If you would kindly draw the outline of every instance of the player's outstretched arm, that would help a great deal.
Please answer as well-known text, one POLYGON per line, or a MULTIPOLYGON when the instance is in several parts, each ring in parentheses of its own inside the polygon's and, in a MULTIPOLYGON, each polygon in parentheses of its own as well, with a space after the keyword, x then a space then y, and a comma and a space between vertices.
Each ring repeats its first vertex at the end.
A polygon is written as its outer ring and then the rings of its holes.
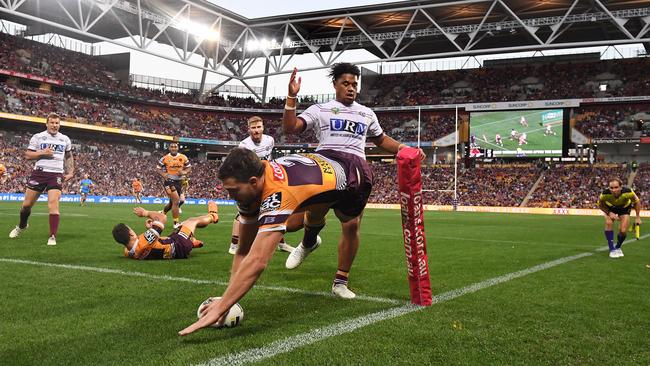
POLYGON ((642 222, 640 217, 641 207, 640 199, 635 195, 636 201, 634 205, 635 213, 636 213, 635 224, 639 224, 639 226, 642 222))
MULTIPOLYGON (((403 148, 407 146, 400 143, 389 136, 382 134, 381 136, 375 137, 369 137, 368 140, 372 142, 377 146, 383 148, 383 149, 392 153, 396 154, 403 148)), ((422 149, 418 148, 421 160, 424 160, 426 157, 426 155, 422 149)))
POLYGON ((266 267, 276 248, 282 237, 283 233, 279 231, 274 231, 270 232, 263 232, 258 234, 248 254, 242 261, 237 271, 231 275, 231 279, 228 287, 222 296, 221 301, 215 301, 204 308, 201 312, 201 318, 196 322, 179 332, 179 335, 183 336, 187 335, 216 322, 236 303, 251 289, 266 267))

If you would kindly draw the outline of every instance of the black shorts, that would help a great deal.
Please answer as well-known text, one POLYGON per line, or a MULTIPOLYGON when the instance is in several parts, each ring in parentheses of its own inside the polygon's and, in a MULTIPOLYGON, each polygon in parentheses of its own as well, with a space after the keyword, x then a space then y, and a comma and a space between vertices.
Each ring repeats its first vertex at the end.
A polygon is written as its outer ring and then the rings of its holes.
POLYGON ((632 207, 633 206, 629 206, 627 207, 610 207, 610 212, 612 212, 620 216, 625 215, 630 215, 632 207))
POLYGON ((34 170, 29 178, 28 182, 26 186, 30 189, 42 193, 48 191, 52 189, 61 190, 63 181, 63 173, 46 172, 41 170, 34 170))
POLYGON ((163 185, 165 188, 166 193, 167 191, 167 187, 170 187, 171 191, 175 191, 178 192, 179 197, 183 192, 181 182, 176 180, 166 179, 168 180, 165 180, 163 185))
POLYGON ((344 169, 347 179, 347 190, 340 193, 342 195, 332 207, 336 209, 346 216, 351 217, 358 217, 364 210, 372 190, 373 184, 373 176, 372 171, 366 160, 356 155, 332 150, 319 150, 316 153, 338 162, 344 169))

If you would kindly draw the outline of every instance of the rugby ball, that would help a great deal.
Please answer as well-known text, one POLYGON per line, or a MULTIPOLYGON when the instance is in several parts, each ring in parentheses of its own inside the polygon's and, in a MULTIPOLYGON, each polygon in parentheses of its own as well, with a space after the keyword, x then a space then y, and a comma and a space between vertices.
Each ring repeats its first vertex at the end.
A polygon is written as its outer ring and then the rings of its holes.
MULTIPOLYGON (((228 312, 225 317, 225 321, 223 325, 219 325, 215 323, 210 326, 217 328, 227 327, 230 328, 234 327, 238 325, 243 321, 244 315, 243 309, 239 303, 234 304, 228 312)), ((201 303, 197 310, 197 318, 201 319, 201 310, 206 306, 216 300, 221 299, 221 297, 210 297, 201 303)))

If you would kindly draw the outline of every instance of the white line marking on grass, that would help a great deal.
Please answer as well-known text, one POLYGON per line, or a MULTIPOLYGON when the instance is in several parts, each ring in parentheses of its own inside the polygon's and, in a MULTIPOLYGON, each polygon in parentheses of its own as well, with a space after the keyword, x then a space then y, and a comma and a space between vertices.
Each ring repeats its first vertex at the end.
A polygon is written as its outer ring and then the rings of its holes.
MULTIPOLYGON (((65 217, 87 217, 91 215, 86 214, 68 213, 64 213, 60 216, 65 217)), ((9 216, 17 216, 21 215, 18 212, 14 213, 4 212, 0 212, 0 215, 9 216)), ((49 213, 41 212, 34 212, 30 214, 36 216, 44 216, 49 215, 49 213)))
MULTIPOLYGON (((209 284, 223 286, 227 286, 229 282, 223 281, 197 279, 182 277, 176 277, 165 275, 158 275, 140 272, 126 271, 118 269, 102 268, 78 265, 62 264, 7 258, 0 258, 0 262, 23 264, 47 267, 59 268, 111 274, 116 274, 120 275, 167 281, 183 282, 197 284, 209 284)), ((255 285, 253 289, 292 293, 304 295, 330 297, 334 296, 329 292, 308 291, 300 289, 280 286, 260 285, 255 285)), ((399 304, 404 303, 404 300, 400 300, 370 296, 358 296, 355 298, 364 301, 377 302, 393 304, 399 304)))
MULTIPOLYGON (((278 340, 266 346, 252 349, 211 359, 204 363, 199 364, 199 366, 228 365, 241 365, 273 357, 279 354, 290 352, 294 349, 315 343, 328 338, 339 336, 382 321, 394 318, 428 308, 409 304, 403 306, 380 311, 352 319, 346 320, 301 334, 278 340)), ((565 257, 504 275, 479 282, 454 290, 433 296, 433 304, 441 303, 503 283, 576 260, 594 255, 594 251, 590 251, 565 257)), ((646 234, 639 239, 644 239, 650 235, 646 234)), ((602 247, 595 250, 602 251, 602 247)), ((628 243, 634 240, 629 240, 624 243, 628 243)))

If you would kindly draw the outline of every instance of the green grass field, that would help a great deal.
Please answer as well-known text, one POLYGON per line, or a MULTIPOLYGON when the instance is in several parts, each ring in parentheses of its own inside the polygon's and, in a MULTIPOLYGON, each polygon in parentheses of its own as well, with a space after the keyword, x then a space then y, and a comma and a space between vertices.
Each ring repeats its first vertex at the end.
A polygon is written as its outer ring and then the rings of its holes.
POLYGON ((476 137, 476 144, 483 148, 495 150, 495 157, 502 152, 503 156, 515 156, 517 148, 521 148, 526 156, 561 156, 562 144, 562 118, 555 118, 548 120, 543 120, 542 115, 549 112, 548 110, 523 110, 524 111, 482 112, 471 113, 470 133, 476 137), (527 134, 527 144, 519 146, 518 140, 511 140, 510 135, 512 128, 518 132, 527 134), (545 128, 549 123, 556 135, 545 135, 545 128), (502 137, 503 146, 497 145, 494 138, 497 133, 502 137), (527 118, 528 128, 520 124, 520 116, 527 118), (542 151, 535 152, 535 150, 546 150, 546 152, 542 151), (560 151, 552 154, 552 150, 560 151))
MULTIPOLYGON (((18 219, 19 204, 2 202, 0 206, 2 244, 0 314, 0 359, 3 365, 178 365, 198 364, 345 365, 415 364, 468 365, 650 365, 650 295, 650 248, 647 239, 625 245, 625 258, 614 260, 598 249, 604 246, 601 217, 426 212, 426 228, 432 285, 436 303, 425 309, 407 306, 408 292, 398 210, 366 210, 362 228, 362 242, 349 283, 361 298, 349 302, 328 295, 335 270, 339 227, 333 216, 322 234, 324 244, 294 271, 284 269, 285 253, 277 253, 256 287, 241 302, 246 314, 242 325, 232 329, 208 329, 181 339, 175 333, 196 320, 195 310, 204 298, 221 294, 228 279, 231 257, 227 252, 234 208, 222 207, 222 222, 197 232, 207 246, 193 251, 191 259, 175 261, 136 261, 123 258, 121 248, 112 241, 110 230, 118 220, 136 226, 143 220, 130 214, 132 205, 63 205, 58 246, 48 248, 46 205, 38 203, 30 220, 30 227, 19 239, 9 240, 7 235, 18 219)), ((184 207, 184 217, 205 212, 203 207, 184 207)), ((295 245, 300 239, 299 234, 290 234, 287 241, 295 245)))

